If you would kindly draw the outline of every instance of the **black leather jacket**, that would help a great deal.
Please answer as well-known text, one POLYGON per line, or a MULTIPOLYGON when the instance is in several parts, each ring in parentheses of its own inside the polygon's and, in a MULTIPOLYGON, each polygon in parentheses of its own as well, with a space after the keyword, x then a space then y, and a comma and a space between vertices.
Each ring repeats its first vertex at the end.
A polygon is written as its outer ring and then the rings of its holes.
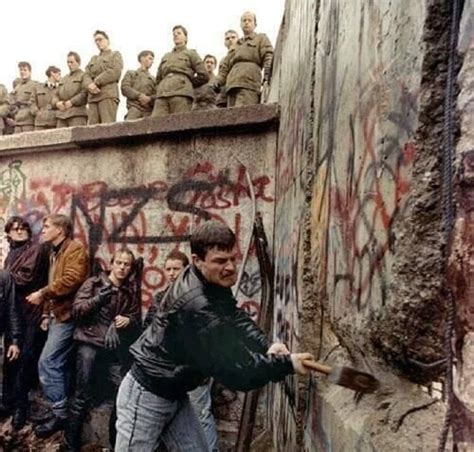
POLYGON ((104 305, 99 305, 99 300, 97 295, 102 288, 111 284, 107 274, 103 273, 101 275, 88 278, 82 285, 76 294, 72 307, 72 312, 73 316, 76 321, 76 327, 73 336, 75 340, 91 344, 100 347, 104 347, 105 335, 110 325, 118 314, 129 318, 130 322, 128 326, 117 330, 122 342, 130 344, 137 338, 140 329, 141 317, 140 303, 127 281, 126 281, 112 294, 108 303, 104 305))
POLYGON ((16 345, 19 344, 23 336, 21 311, 15 292, 15 285, 14 280, 10 272, 1 270, 0 273, 0 333, 5 333, 11 342, 16 345))
POLYGON ((233 390, 248 391, 262 386, 271 381, 278 381, 294 371, 289 356, 266 355, 269 344, 263 333, 243 310, 237 307, 231 290, 209 283, 193 265, 185 269, 167 292, 161 305, 151 324, 130 349, 133 359, 132 373, 136 380, 149 391, 159 396, 174 399, 184 396, 186 392, 195 388, 208 376, 212 376, 218 381, 233 390))

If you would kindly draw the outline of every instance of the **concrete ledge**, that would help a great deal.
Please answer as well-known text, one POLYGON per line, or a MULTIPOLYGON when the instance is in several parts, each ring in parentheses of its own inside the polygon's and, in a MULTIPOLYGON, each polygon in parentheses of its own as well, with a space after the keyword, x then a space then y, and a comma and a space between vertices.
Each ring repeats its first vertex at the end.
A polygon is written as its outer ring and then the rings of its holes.
POLYGON ((178 133, 186 135, 198 133, 215 133, 232 131, 234 133, 271 129, 277 130, 279 119, 279 108, 277 104, 261 104, 253 106, 190 112, 189 113, 175 114, 160 118, 146 118, 142 120, 119 122, 119 123, 51 130, 38 132, 28 132, 16 135, 0 137, 0 155, 16 154, 33 150, 38 151, 43 151, 55 149, 66 149, 96 146, 112 143, 126 143, 132 138, 134 144, 140 141, 148 141, 157 137, 178 133))

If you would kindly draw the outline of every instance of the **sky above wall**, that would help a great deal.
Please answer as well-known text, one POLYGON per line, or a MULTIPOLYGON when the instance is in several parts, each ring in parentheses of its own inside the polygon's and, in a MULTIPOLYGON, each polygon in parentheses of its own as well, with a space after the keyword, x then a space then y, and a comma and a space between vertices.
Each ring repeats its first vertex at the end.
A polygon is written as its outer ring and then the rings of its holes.
MULTIPOLYGON (((13 80, 18 74, 17 61, 29 61, 33 68, 33 80, 45 81, 44 72, 49 65, 59 66, 63 74, 67 74, 66 56, 70 49, 79 53, 85 66, 92 55, 98 53, 92 35, 97 28, 106 31, 110 37, 112 49, 121 51, 124 61, 124 69, 134 69, 138 66, 137 55, 141 50, 149 49, 155 52, 155 63, 151 70, 154 75, 162 55, 173 47, 171 28, 180 23, 188 29, 188 47, 197 50, 201 57, 209 53, 214 55, 219 59, 225 56, 226 50, 223 44, 225 31, 231 28, 241 32, 239 22, 241 14, 249 9, 257 14, 257 31, 266 33, 274 45, 283 16, 284 0, 246 0, 242 1, 206 0, 157 1, 137 0, 122 2, 107 0, 90 0, 55 2, 46 2, 34 0, 26 0, 19 2, 2 2, 1 8, 2 24, 0 28, 1 55, 0 82, 10 90, 13 80)), ((125 103, 122 98, 118 120, 123 119, 125 103)))

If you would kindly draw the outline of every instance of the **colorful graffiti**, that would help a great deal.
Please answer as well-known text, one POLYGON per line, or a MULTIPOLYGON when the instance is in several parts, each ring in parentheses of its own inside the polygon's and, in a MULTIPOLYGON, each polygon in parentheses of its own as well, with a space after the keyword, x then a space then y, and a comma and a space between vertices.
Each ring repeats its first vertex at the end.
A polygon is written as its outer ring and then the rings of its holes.
MULTIPOLYGON (((111 257, 116 250, 125 245, 129 247, 144 260, 142 292, 143 304, 147 308, 155 293, 164 288, 166 282, 162 267, 166 254, 174 248, 188 249, 188 240, 193 228, 202 221, 212 218, 228 224, 236 233, 239 245, 245 242, 250 227, 246 212, 250 207, 250 198, 245 179, 245 169, 240 165, 234 168, 217 169, 211 162, 201 162, 190 167, 179 181, 155 180, 140 186, 115 188, 107 181, 92 181, 82 184, 58 182, 54 177, 39 176, 27 170, 21 161, 15 159, 0 175, 0 203, 3 221, 10 214, 22 214, 30 223, 35 234, 41 230, 42 219, 46 214, 59 212, 69 214, 73 222, 75 239, 87 246, 91 260, 95 258, 105 269, 111 257)), ((258 267, 253 249, 251 249, 250 259, 243 275, 242 286, 238 299, 253 317, 258 314, 260 286, 258 267)), ((258 174, 252 181, 259 208, 266 209, 265 205, 273 203, 272 183, 270 177, 258 174)), ((240 246, 238 259, 242 257, 240 246)))

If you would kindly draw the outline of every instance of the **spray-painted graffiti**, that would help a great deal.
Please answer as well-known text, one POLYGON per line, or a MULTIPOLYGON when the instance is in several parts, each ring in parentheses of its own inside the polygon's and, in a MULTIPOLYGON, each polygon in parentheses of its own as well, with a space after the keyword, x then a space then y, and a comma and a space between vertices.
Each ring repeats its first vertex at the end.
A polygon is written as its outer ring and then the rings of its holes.
MULTIPOLYGON (((40 231, 43 217, 47 214, 59 212, 69 214, 73 222, 75 239, 87 246, 91 260, 95 258, 105 269, 114 251, 125 245, 144 259, 142 294, 144 307, 148 306, 156 292, 164 288, 166 281, 162 266, 167 253, 174 248, 181 248, 186 251, 191 230, 202 221, 212 218, 228 224, 235 232, 238 240, 238 258, 242 257, 241 244, 245 243, 250 227, 246 213, 250 206, 250 199, 245 180, 245 169, 241 166, 220 170, 209 162, 198 163, 187 170, 183 178, 177 181, 155 180, 140 186, 115 188, 105 181, 93 181, 80 185, 72 183, 57 182, 51 177, 27 176, 20 160, 9 164, 8 169, 0 173, 0 180, 4 187, 0 192, 0 204, 4 206, 2 219, 11 214, 22 214, 30 223, 35 234, 40 231)), ((260 280, 255 254, 252 249, 247 267, 244 273, 239 299, 247 311, 254 316, 258 315, 260 280)), ((259 208, 265 209, 265 204, 274 202, 270 177, 258 175, 252 180, 259 208)))

